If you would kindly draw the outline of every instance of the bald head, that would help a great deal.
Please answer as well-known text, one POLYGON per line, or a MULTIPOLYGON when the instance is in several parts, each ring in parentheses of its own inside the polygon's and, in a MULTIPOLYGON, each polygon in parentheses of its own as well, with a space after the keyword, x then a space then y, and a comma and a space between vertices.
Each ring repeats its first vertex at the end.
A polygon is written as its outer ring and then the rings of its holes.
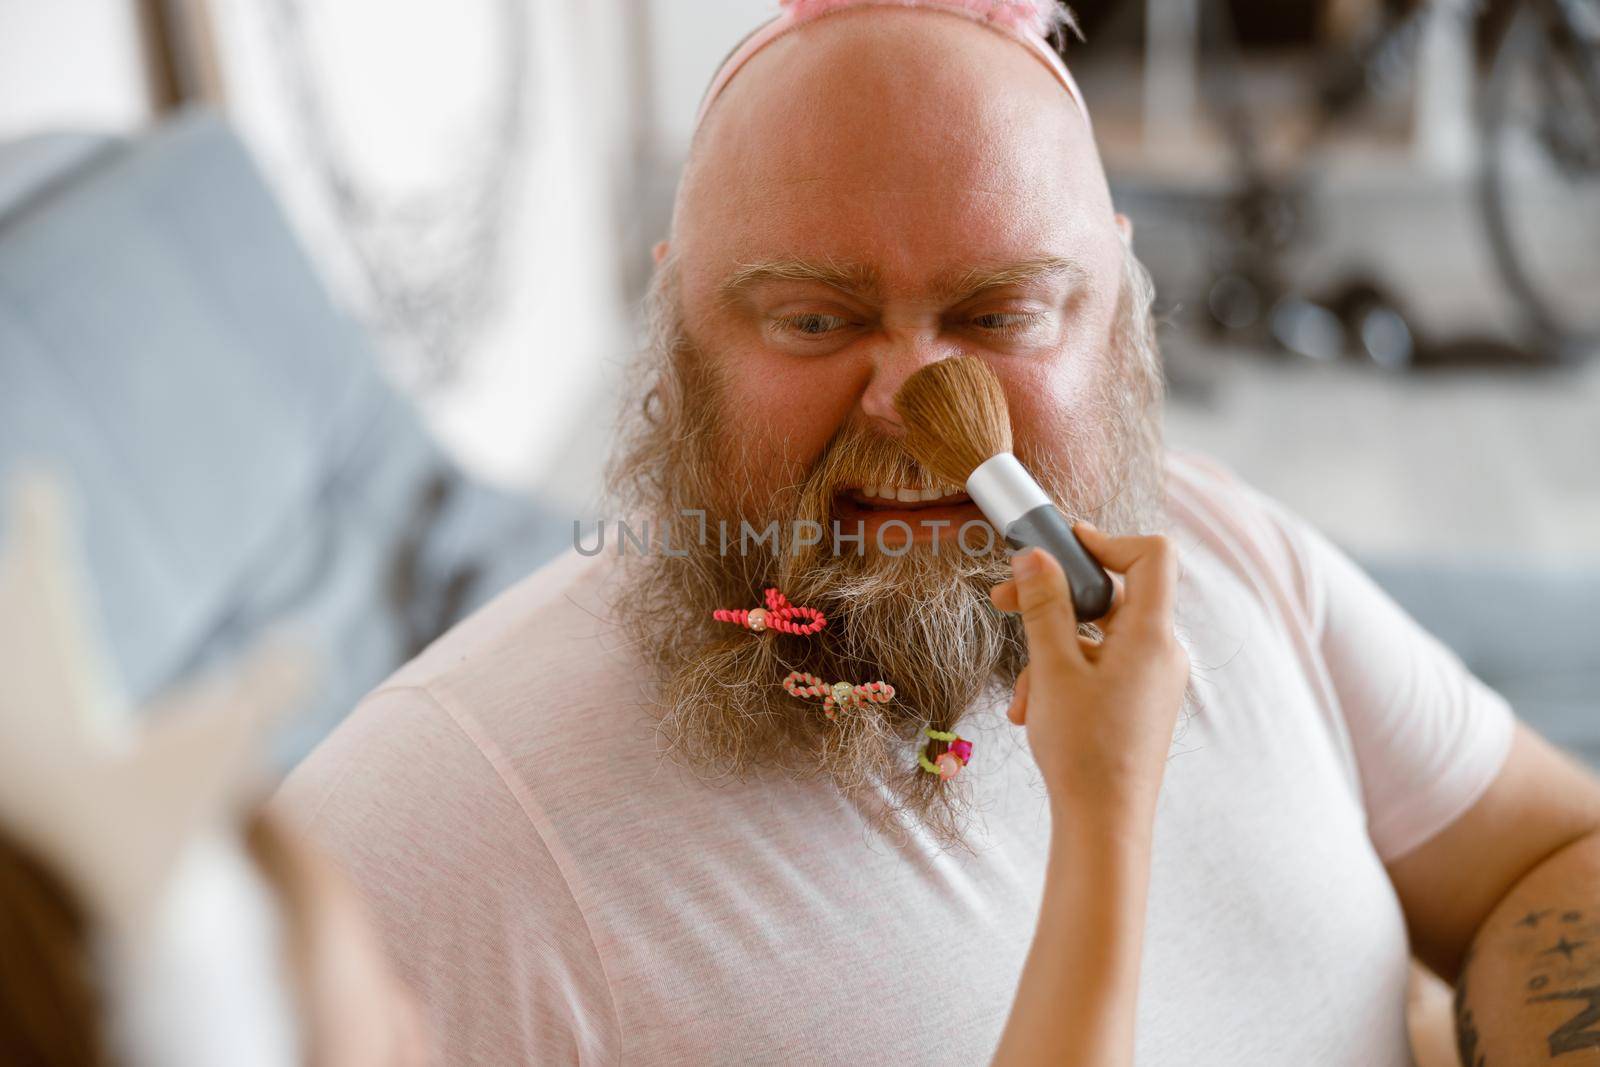
POLYGON ((780 38, 754 56, 719 97, 696 134, 679 193, 673 231, 678 253, 694 258, 693 246, 708 228, 724 233, 729 216, 770 222, 773 209, 794 205, 796 190, 815 184, 820 198, 866 194, 912 196, 938 179, 944 191, 1012 200, 1017 213, 1038 211, 1065 200, 1110 222, 1111 208, 1097 153, 1080 107, 1042 64, 1020 44, 959 14, 866 5, 822 18, 780 38))

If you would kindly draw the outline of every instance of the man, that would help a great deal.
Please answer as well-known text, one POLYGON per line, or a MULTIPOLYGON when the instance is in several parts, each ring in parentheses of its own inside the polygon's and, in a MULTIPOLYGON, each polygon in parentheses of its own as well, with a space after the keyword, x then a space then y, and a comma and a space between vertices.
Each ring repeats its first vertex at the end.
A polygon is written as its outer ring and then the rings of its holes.
POLYGON ((915 369, 957 354, 985 358, 1006 388, 1019 454, 1069 513, 1114 534, 1164 530, 1179 550, 1178 632, 1195 669, 1158 807, 1137 1025, 1141 1064, 1408 1063, 1403 997, 1411 952, 1462 985, 1461 1044, 1468 1061, 1511 1062, 1600 1048, 1600 788, 1538 738, 1317 533, 1210 462, 1162 452, 1149 288, 1111 204, 1085 110, 1065 76, 1033 44, 1050 25, 1032 6, 971 1, 957 7, 797 3, 712 83, 651 294, 654 333, 614 469, 636 540, 583 545, 471 618, 380 687, 289 781, 282 802, 348 863, 429 1013, 440 1062, 978 1063, 994 1053, 1035 923, 1049 822, 1036 765, 1003 710, 1023 661, 1018 623, 988 605, 988 588, 1007 574, 1002 552, 971 549, 974 507, 907 457, 892 396, 915 369), (712 611, 756 608, 768 586, 827 620, 811 635, 716 621, 712 611), (924 727, 972 741, 970 756, 927 771, 924 727), (873 681, 894 687, 887 701, 851 697, 873 681), (780 683, 797 669, 823 683, 812 691, 780 683), (641 553, 640 520, 658 523, 641 553))

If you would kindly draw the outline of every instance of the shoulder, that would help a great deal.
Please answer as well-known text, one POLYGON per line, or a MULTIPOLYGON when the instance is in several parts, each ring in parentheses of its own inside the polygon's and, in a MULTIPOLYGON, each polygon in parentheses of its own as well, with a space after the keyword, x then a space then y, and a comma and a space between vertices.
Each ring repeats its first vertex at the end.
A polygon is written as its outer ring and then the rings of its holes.
POLYGON ((1314 528, 1279 502, 1260 491, 1222 461, 1197 452, 1172 449, 1166 455, 1167 504, 1172 533, 1186 561, 1201 561, 1228 572, 1262 598, 1276 602, 1276 607, 1310 629, 1316 629, 1321 612, 1319 557, 1329 548, 1314 528))
POLYGON ((521 753, 538 744, 536 735, 555 745, 615 747, 617 731, 634 732, 649 702, 646 674, 615 615, 614 592, 620 577, 616 556, 586 558, 571 550, 511 588, 453 628, 379 686, 375 693, 405 689, 423 696, 494 762, 496 745, 521 753))
POLYGON ((1274 534, 1284 518, 1280 506, 1245 480, 1231 467, 1214 457, 1195 451, 1169 449, 1165 455, 1166 487, 1174 527, 1215 537, 1222 531, 1231 531, 1232 536, 1254 540, 1274 534))
POLYGON ((561 733, 569 721, 595 723, 594 709, 626 703, 628 679, 639 675, 620 650, 625 647, 610 619, 606 589, 611 569, 607 562, 569 552, 518 582, 446 633, 366 695, 330 735, 288 776, 277 798, 302 821, 330 821, 333 810, 358 820, 369 810, 386 830, 401 824, 415 797, 433 792, 441 801, 424 804, 417 814, 430 828, 482 823, 488 808, 498 808, 505 821, 517 821, 520 784, 501 756, 508 735, 561 733))
POLYGON ((570 550, 505 591, 444 634, 377 688, 418 688, 436 693, 459 688, 463 680, 488 674, 498 678, 535 678, 543 671, 564 668, 565 672, 608 673, 620 664, 606 652, 623 646, 610 601, 616 569, 614 557, 586 557, 570 550))
POLYGON ((290 773, 271 803, 340 859, 360 882, 381 886, 405 871, 411 881, 448 877, 450 871, 485 862, 498 869, 517 856, 535 858, 544 850, 515 799, 479 746, 424 688, 388 687, 370 694, 327 739, 290 773))
POLYGON ((375 689, 288 777, 277 799, 297 820, 320 824, 319 833, 337 833, 340 825, 392 837, 499 834, 501 847, 518 842, 537 851, 539 770, 584 763, 579 754, 611 753, 651 738, 640 671, 607 606, 614 562, 568 553, 520 582, 449 631, 375 689))

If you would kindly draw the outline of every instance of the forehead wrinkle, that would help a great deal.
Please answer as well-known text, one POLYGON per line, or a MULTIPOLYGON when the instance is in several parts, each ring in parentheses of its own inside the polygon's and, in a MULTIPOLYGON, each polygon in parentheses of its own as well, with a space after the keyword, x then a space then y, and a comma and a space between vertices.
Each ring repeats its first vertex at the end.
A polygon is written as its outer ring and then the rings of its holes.
MULTIPOLYGON (((871 264, 842 261, 829 257, 820 260, 784 259, 742 264, 718 287, 718 301, 726 305, 751 287, 771 280, 815 282, 868 298, 880 298, 883 293, 881 273, 871 264)), ((1044 279, 1065 276, 1075 284, 1084 284, 1090 274, 1082 264, 1067 257, 1048 255, 1000 265, 975 265, 942 272, 932 280, 931 291, 940 301, 955 302, 988 290, 1044 279)))

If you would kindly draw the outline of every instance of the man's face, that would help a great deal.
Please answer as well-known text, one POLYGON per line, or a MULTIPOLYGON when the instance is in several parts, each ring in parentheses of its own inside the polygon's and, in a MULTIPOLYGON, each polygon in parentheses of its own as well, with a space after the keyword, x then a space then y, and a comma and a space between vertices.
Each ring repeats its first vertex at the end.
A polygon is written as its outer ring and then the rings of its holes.
MULTIPOLYGON (((847 422, 892 438, 903 432, 891 399, 906 377, 930 362, 962 354, 984 357, 1006 387, 1019 452, 1046 455, 1083 420, 1105 377, 1124 258, 1123 240, 1086 122, 1062 87, 1017 45, 960 17, 877 8, 829 17, 766 48, 729 84, 700 133, 675 216, 673 251, 680 264, 685 331, 722 383, 718 437, 758 503, 804 474, 847 422)), ((927 535, 927 520, 952 519, 948 534, 979 515, 971 503, 885 502, 881 486, 838 493, 833 516, 853 528, 898 519, 927 535)))
POLYGON ((987 360, 1008 394, 1017 454, 1063 508, 1117 534, 1151 528, 1160 513, 1159 362, 1149 327, 1149 284, 1124 242, 1084 120, 1067 94, 1020 46, 958 16, 875 7, 830 15, 765 48, 733 79, 701 128, 679 193, 669 257, 662 248, 649 302, 652 340, 637 369, 640 404, 629 406, 611 476, 625 503, 678 527, 675 556, 640 558, 614 592, 629 644, 659 673, 660 730, 671 751, 709 773, 742 773, 770 763, 824 776, 895 821, 906 815, 942 840, 958 840, 963 792, 918 767, 923 726, 952 730, 983 693, 1008 691, 1026 659, 1019 620, 994 610, 987 593, 1009 573, 1003 551, 963 540, 963 524, 980 516, 960 492, 941 500, 885 500, 865 490, 940 490, 904 450, 893 394, 922 365, 964 353, 987 360), (811 638, 732 634, 712 610, 753 603, 772 586, 827 615, 827 629, 811 638), (723 526, 776 524, 786 533, 835 519, 844 538, 804 552, 750 550, 673 519, 694 512, 723 526), (779 684, 791 670, 858 685, 882 680, 895 688, 894 699, 828 718, 779 684), (904 549, 897 520, 921 536, 958 539, 904 549))

